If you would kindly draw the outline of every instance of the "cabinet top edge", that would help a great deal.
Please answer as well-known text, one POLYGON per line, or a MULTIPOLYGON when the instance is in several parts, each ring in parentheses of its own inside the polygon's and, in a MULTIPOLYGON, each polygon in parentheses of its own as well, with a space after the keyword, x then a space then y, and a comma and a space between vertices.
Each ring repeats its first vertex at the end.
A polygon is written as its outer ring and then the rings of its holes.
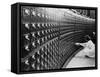
POLYGON ((17 5, 26 6, 33 6, 44 7, 48 7, 61 8, 67 8, 80 9, 90 9, 97 10, 99 8, 97 7, 82 6, 76 6, 70 5, 66 5, 58 4, 60 5, 56 4, 48 4, 36 3, 29 3, 21 2, 17 2, 10 5, 13 6, 14 5, 19 6, 17 5))

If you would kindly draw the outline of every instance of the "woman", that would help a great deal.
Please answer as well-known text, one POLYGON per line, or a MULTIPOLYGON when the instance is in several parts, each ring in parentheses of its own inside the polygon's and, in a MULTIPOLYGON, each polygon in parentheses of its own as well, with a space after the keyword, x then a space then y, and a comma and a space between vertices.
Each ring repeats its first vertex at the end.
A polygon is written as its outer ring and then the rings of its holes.
POLYGON ((75 43, 75 45, 80 45, 84 47, 82 51, 84 52, 86 57, 94 58, 95 56, 95 44, 94 44, 89 36, 90 35, 86 35, 85 37, 85 41, 87 42, 83 43, 75 43))

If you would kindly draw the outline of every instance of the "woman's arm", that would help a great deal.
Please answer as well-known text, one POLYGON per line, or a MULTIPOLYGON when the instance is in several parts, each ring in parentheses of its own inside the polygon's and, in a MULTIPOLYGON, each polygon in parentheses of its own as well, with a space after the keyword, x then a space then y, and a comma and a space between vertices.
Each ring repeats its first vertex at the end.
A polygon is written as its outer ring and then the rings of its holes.
POLYGON ((86 47, 87 43, 88 42, 84 43, 75 43, 75 45, 80 45, 84 47, 86 47))

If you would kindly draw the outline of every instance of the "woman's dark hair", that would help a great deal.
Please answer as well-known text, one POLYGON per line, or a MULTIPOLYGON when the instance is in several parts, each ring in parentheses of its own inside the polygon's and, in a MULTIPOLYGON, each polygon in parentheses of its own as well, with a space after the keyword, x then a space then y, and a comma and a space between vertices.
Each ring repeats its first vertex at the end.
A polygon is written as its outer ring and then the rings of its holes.
POLYGON ((86 42, 92 39, 91 38, 89 35, 87 35, 85 36, 84 37, 85 40, 86 42))

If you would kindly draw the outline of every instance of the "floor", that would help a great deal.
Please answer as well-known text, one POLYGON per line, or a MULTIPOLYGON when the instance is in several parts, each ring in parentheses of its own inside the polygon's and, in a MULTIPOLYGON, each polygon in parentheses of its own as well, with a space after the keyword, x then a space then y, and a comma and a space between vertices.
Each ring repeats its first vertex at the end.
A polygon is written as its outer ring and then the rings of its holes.
MULTIPOLYGON (((85 54, 82 49, 80 52, 75 55, 72 59, 66 66, 66 68, 71 68, 84 67, 94 67, 95 65, 95 58, 91 58, 85 57, 85 54)), ((66 63, 65 62, 65 64, 66 64, 66 63)))

